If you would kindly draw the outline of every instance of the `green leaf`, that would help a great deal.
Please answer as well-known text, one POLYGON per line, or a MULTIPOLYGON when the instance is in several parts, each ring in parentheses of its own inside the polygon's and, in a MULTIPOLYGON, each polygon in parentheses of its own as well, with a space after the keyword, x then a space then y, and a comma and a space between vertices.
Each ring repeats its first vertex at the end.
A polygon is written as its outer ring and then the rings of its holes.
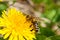
POLYGON ((50 38, 53 40, 60 40, 60 34, 59 36, 54 36, 50 38))
POLYGON ((52 38, 48 37, 44 40, 52 40, 50 39, 52 38))
POLYGON ((7 3, 8 2, 0 2, 0 17, 1 15, 3 10, 6 10, 8 8, 7 3))
POLYGON ((38 34, 37 33, 37 37, 36 40, 45 40, 46 36, 38 34))
POLYGON ((7 8, 7 6, 3 4, 0 4, 0 10, 6 10, 7 8))
POLYGON ((56 10, 56 15, 53 20, 53 22, 60 22, 60 8, 59 8, 57 9, 56 10))
POLYGON ((45 16, 47 18, 51 20, 52 20, 56 13, 56 11, 54 10, 48 10, 50 11, 46 11, 45 16))
POLYGON ((48 37, 53 36, 56 34, 49 28, 40 28, 41 35, 44 35, 48 37))
POLYGON ((5 40, 2 38, 0 38, 0 40, 5 40))

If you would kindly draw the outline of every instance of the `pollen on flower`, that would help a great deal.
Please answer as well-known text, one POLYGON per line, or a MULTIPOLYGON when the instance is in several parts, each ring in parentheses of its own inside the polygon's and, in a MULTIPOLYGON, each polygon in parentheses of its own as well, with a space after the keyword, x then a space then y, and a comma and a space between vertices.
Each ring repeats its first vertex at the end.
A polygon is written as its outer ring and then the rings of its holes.
POLYGON ((33 40, 34 37, 35 39, 35 30, 31 31, 33 28, 31 28, 35 26, 32 25, 32 27, 29 26, 33 23, 31 21, 27 21, 26 17, 21 11, 14 9, 16 8, 11 8, 7 11, 3 11, 2 13, 2 17, 0 17, 0 27, 4 27, 4 28, 0 30, 0 34, 2 34, 4 39, 8 38, 9 36, 9 39, 7 40, 26 40, 24 39, 29 40, 33 40))

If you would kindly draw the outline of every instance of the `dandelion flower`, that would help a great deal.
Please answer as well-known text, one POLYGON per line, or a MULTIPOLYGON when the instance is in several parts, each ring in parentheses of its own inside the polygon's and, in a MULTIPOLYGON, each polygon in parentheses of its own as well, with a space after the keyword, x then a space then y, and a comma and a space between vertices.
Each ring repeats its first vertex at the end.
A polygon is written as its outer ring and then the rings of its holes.
POLYGON ((26 16, 21 11, 17 10, 15 8, 10 8, 8 11, 4 11, 2 12, 2 17, 0 17, 0 27, 4 27, 2 29, 0 29, 0 34, 2 34, 4 39, 8 38, 8 40, 32 40, 35 39, 35 30, 32 30, 34 26, 32 25, 32 27, 30 27, 31 26, 32 22, 29 20, 28 22, 26 16), (32 31, 31 30, 32 30, 32 31))

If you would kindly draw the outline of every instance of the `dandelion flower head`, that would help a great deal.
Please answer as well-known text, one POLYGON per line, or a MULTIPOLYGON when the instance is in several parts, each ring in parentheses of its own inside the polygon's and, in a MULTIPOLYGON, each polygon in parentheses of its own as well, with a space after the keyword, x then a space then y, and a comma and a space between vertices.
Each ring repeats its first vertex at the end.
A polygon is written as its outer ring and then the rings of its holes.
POLYGON ((35 40, 35 31, 33 30, 34 31, 30 31, 32 30, 34 26, 32 24, 32 27, 30 27, 32 23, 30 20, 28 22, 25 15, 20 11, 14 8, 10 8, 10 9, 7 10, 9 11, 3 11, 2 13, 2 17, 0 17, 0 28, 2 27, 4 28, 0 29, 0 35, 1 34, 2 34, 4 39, 8 38, 8 40, 33 40, 33 37, 35 40))

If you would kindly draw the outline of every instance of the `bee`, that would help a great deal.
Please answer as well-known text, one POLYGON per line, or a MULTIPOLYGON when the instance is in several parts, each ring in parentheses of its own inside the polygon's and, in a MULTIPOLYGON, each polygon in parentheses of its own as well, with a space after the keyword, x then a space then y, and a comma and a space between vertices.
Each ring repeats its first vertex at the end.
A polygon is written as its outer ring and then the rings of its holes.
POLYGON ((35 18, 29 15, 26 15, 27 21, 31 20, 30 21, 33 23, 29 26, 33 28, 31 31, 35 30, 35 32, 39 33, 40 28, 38 26, 38 22, 34 19, 35 18), (33 25, 33 26, 32 27, 32 25, 33 25))

